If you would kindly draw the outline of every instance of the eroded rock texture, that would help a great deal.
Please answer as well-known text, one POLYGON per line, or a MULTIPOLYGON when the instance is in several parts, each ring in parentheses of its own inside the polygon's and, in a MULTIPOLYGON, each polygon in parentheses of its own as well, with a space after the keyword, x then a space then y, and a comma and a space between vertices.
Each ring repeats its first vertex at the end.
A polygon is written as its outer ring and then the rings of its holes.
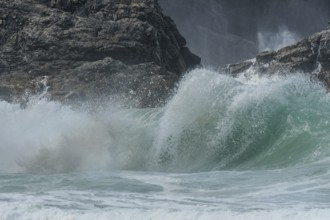
POLYGON ((9 101, 23 93, 27 89, 33 93, 38 89, 37 82, 46 77, 52 99, 61 100, 61 101, 75 98, 90 99, 99 96, 118 94, 134 101, 137 106, 153 106, 165 101, 181 74, 200 63, 200 58, 190 52, 186 45, 185 39, 181 36, 171 18, 164 15, 156 0, 10 0, 0 0, 0 97, 9 101))
POLYGON ((285 47, 277 51, 266 51, 258 54, 255 60, 248 60, 241 63, 233 64, 227 66, 226 71, 234 75, 242 73, 251 67, 256 68, 260 74, 288 73, 299 72, 303 72, 317 78, 323 82, 330 89, 330 29, 312 35, 310 38, 301 41, 291 46, 285 47))

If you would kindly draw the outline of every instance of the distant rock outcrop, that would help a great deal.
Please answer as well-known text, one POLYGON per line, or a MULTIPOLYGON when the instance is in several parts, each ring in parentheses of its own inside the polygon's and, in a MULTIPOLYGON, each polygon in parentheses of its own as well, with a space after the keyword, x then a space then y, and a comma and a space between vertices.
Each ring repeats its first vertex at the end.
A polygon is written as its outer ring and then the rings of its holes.
POLYGON ((326 22, 330 19, 330 0, 159 0, 159 1, 165 12, 173 18, 180 31, 186 38, 190 49, 202 57, 203 64, 212 66, 217 68, 230 63, 238 62, 255 57, 258 52, 267 48, 277 49, 310 35, 320 30, 326 26, 326 22))
POLYGON ((248 60, 241 63, 228 65, 225 69, 228 72, 234 75, 242 73, 251 67, 255 68, 262 74, 286 73, 297 72, 304 72, 324 82, 328 89, 330 86, 330 29, 312 35, 310 38, 301 41, 291 46, 285 47, 277 51, 268 51, 258 54, 255 61, 248 60))
POLYGON ((38 89, 38 82, 46 77, 50 95, 52 99, 63 101, 73 99, 87 99, 112 94, 136 102, 136 106, 154 106, 164 101, 182 73, 195 66, 200 64, 200 58, 190 52, 186 45, 185 39, 181 36, 171 18, 164 15, 156 0, 10 0, 0 0, 0 98, 11 101, 28 90, 33 93, 38 89))

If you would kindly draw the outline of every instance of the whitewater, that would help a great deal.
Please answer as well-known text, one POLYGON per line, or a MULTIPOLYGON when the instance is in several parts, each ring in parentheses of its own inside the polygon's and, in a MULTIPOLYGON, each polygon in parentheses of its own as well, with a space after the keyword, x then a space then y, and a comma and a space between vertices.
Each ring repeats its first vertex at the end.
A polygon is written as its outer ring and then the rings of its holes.
POLYGON ((80 106, 71 107, 47 99, 44 95, 31 97, 26 106, 1 101, 0 108, 0 219, 140 219, 275 219, 325 219, 330 218, 330 96, 322 84, 314 80, 307 74, 299 73, 264 75, 248 71, 235 78, 220 72, 201 68, 186 74, 178 85, 175 93, 163 107, 138 109, 121 107, 120 103, 108 103, 100 105, 86 103, 80 106))

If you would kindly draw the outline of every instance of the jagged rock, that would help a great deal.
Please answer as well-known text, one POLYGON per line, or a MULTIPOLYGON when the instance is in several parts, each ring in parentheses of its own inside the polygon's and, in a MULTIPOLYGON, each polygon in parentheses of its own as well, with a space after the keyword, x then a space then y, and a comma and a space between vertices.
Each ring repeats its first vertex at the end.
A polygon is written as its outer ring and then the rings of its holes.
MULTIPOLYGON (((251 66, 257 69, 260 73, 267 74, 281 73, 302 72, 313 75, 320 79, 330 89, 330 30, 325 30, 315 34, 310 37, 290 46, 281 49, 277 51, 271 51, 263 52, 257 55, 256 60, 251 66)), ((247 68, 238 68, 238 67, 247 65, 246 63, 251 61, 246 61, 242 63, 228 65, 224 70, 234 75, 244 72, 247 68)))
POLYGON ((250 68, 253 64, 253 62, 248 60, 240 63, 228 65, 230 66, 228 68, 231 73, 231 74, 235 75, 244 71, 250 68))
MULTIPOLYGON (((24 79, 19 85, 27 85, 31 90, 31 82, 38 77, 47 75, 51 93, 54 99, 63 100, 70 91, 74 94, 81 94, 80 91, 84 91, 86 97, 90 97, 94 94, 99 94, 102 90, 102 95, 112 93, 126 93, 129 86, 118 86, 115 82, 130 82, 141 76, 147 81, 135 87, 133 92, 142 91, 142 86, 150 88, 152 96, 156 96, 161 80, 168 80, 163 84, 171 90, 174 86, 175 82, 182 73, 200 64, 200 58, 190 52, 186 45, 185 39, 181 36, 172 20, 163 14, 156 0, 16 0, 12 1, 0 0, 0 85, 4 82, 8 83, 8 75, 18 79, 24 79), (142 67, 135 69, 139 64, 161 70, 154 73, 141 73, 142 67), (116 79, 123 73, 127 79, 116 79), (160 81, 156 81, 157 86, 151 85, 157 77, 160 81), (152 74, 161 74, 156 77, 152 74)), ((169 91, 161 91, 162 94, 169 91)), ((142 100, 150 98, 139 98, 142 100)))
POLYGON ((266 51, 259 53, 256 57, 257 62, 264 63, 270 62, 275 58, 273 57, 277 54, 273 51, 266 51))

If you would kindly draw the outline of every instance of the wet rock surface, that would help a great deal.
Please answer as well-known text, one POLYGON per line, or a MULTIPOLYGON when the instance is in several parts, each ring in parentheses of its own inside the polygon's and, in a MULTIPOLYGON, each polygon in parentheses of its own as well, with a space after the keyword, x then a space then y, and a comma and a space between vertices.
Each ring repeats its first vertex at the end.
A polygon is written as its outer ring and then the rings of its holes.
POLYGON ((181 36, 171 18, 163 14, 156 0, 14 0, 0 0, 0 98, 13 101, 18 96, 27 92, 34 93, 39 90, 37 82, 43 79, 47 79, 47 86, 51 99, 63 101, 77 99, 92 99, 106 96, 110 94, 133 100, 135 106, 153 106, 161 104, 168 96, 182 73, 200 64, 200 58, 190 52, 186 45, 185 39, 181 36))
POLYGON ((285 74, 295 72, 303 72, 321 80, 330 89, 330 30, 328 29, 313 35, 307 39, 305 39, 295 44, 281 49, 277 51, 266 51, 258 54, 254 61, 245 61, 241 63, 228 65, 225 69, 228 73, 235 75, 242 73, 251 67, 257 69, 260 74, 270 74, 281 73, 285 74))

